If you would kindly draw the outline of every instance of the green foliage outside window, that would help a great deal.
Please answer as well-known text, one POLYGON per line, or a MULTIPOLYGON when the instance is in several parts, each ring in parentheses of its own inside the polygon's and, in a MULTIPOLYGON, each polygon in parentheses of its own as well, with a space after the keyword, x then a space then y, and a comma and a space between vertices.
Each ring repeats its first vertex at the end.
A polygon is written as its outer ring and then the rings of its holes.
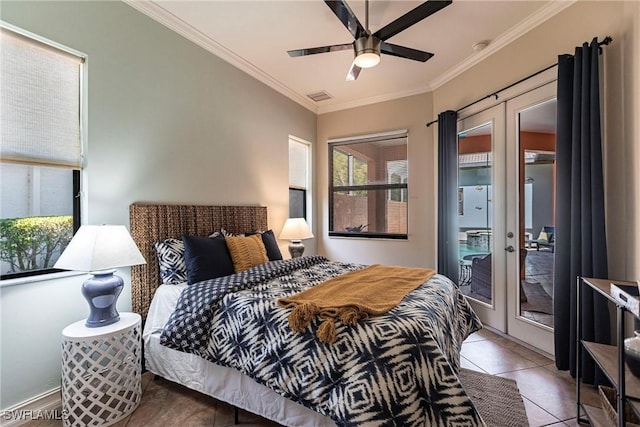
POLYGON ((3 274, 14 273, 52 268, 56 260, 70 241, 73 235, 73 216, 48 216, 44 217, 35 217, 0 219, 0 260, 10 264, 9 272, 3 272, 3 274))
MULTIPOLYGON (((368 170, 368 166, 367 161, 348 154, 347 153, 336 148, 333 152, 333 181, 335 186, 365 185, 369 183, 368 170)), ((352 191, 350 195, 366 196, 366 191, 352 191)))
POLYGON ((333 155, 333 182, 334 186, 344 186, 348 185, 349 181, 348 155, 343 152, 338 150, 334 150, 333 155))

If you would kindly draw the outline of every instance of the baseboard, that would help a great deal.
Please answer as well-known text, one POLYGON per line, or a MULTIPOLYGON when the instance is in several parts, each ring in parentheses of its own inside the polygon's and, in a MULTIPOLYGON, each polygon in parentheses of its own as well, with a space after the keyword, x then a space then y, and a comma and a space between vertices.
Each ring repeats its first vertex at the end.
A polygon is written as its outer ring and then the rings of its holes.
POLYGON ((41 394, 0 412, 0 427, 9 427, 18 426, 32 420, 63 420, 63 414, 61 408, 61 388, 57 387, 47 392, 41 394))

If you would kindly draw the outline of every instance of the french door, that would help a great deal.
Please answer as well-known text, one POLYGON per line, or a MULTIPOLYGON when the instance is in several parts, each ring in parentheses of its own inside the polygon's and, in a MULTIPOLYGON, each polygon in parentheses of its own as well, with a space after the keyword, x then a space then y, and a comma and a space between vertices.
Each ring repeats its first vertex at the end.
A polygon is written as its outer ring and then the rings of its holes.
POLYGON ((520 256, 507 257, 507 277, 518 289, 510 295, 507 305, 508 333, 550 354, 554 354, 553 333, 553 271, 555 252, 555 182, 556 164, 555 160, 556 124, 556 83, 552 82, 510 100, 506 102, 507 154, 507 213, 507 230, 513 230, 516 238, 513 244, 520 256))
POLYGON ((553 355, 553 263, 555 251, 554 203, 555 197, 555 108, 556 86, 553 82, 463 119, 458 122, 458 200, 460 289, 467 296, 483 323, 553 355))

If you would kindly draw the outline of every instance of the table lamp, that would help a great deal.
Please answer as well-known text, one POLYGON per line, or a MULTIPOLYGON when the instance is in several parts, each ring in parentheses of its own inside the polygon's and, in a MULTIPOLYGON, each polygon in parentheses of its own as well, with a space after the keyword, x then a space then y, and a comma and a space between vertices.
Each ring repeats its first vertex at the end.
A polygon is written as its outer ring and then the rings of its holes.
POLYGON ((86 321, 86 327, 96 327, 105 326, 119 321, 119 314, 116 309, 116 302, 122 290, 124 282, 122 278, 114 274, 116 268, 143 264, 147 263, 126 228, 121 225, 85 225, 80 227, 55 264, 53 268, 86 272, 93 275, 82 284, 82 294, 89 303, 90 313, 86 321))
POLYGON ((304 251, 304 246, 301 241, 305 239, 313 238, 314 236, 304 218, 288 218, 278 238, 285 240, 290 240, 291 242, 288 248, 292 258, 303 256, 302 255, 304 251))

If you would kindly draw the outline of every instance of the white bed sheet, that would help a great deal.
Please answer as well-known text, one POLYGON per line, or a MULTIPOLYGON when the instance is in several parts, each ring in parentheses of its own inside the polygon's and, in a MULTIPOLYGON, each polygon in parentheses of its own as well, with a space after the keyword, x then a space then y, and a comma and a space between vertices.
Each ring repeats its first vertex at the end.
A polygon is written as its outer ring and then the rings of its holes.
POLYGON ((195 355, 178 351, 161 345, 160 338, 163 328, 174 309, 181 292, 187 283, 178 285, 161 285, 156 291, 150 306, 142 336, 144 344, 144 355, 146 369, 159 376, 256 414, 284 425, 294 427, 310 426, 308 427, 336 426, 331 419, 283 397, 236 370, 214 364, 195 355))

